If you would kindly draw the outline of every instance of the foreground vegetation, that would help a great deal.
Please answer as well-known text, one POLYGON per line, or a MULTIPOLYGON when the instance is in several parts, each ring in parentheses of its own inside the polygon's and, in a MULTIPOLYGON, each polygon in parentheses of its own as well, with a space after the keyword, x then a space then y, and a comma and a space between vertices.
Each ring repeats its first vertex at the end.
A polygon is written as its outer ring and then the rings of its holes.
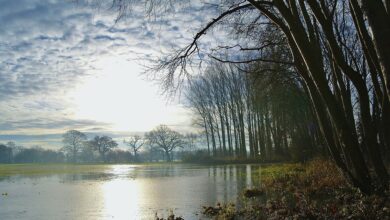
POLYGON ((305 165, 297 164, 272 165, 264 168, 256 178, 261 178, 261 186, 252 189, 248 189, 243 192, 241 198, 246 206, 238 208, 235 204, 218 204, 214 207, 204 207, 204 214, 217 219, 285 219, 287 216, 290 219, 389 219, 390 213, 390 209, 389 192, 379 193, 369 196, 365 196, 358 190, 350 186, 334 164, 327 160, 321 160, 317 159, 312 161, 305 165))

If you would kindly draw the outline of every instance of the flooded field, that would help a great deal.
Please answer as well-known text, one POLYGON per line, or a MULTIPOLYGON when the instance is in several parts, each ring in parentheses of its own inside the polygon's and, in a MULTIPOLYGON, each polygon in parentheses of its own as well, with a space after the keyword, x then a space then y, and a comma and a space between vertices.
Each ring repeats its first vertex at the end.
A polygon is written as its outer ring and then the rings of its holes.
POLYGON ((92 165, 97 169, 90 169, 94 172, 73 172, 69 170, 65 172, 38 174, 33 175, 25 174, 14 174, 0 177, 0 213, 1 219, 40 219, 44 220, 61 219, 81 219, 85 220, 100 219, 154 219, 156 212, 159 217, 167 217, 171 209, 177 215, 189 219, 206 219, 201 215, 202 205, 214 205, 218 202, 238 202, 237 197, 241 195, 243 189, 259 183, 260 179, 251 178, 260 171, 260 167, 256 165, 239 165, 205 166, 178 164, 171 165, 92 165), (99 166, 105 166, 101 170, 99 166))

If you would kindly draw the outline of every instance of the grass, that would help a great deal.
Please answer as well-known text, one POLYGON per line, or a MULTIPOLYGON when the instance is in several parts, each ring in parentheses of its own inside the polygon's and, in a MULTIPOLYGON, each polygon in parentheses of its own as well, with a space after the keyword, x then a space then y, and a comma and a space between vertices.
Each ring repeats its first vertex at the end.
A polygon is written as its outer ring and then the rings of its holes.
MULTIPOLYGON (((23 164, 0 164, 0 177, 10 176, 17 175, 39 175, 62 174, 70 174, 87 173, 102 172, 109 171, 112 167, 113 164, 105 164, 101 163, 91 164, 86 164, 56 163, 27 163, 23 164)), ((136 165, 149 166, 170 166, 176 164, 182 164, 178 162, 149 162, 147 163, 136 163, 114 164, 117 165, 131 165, 138 166, 136 165)))
POLYGON ((220 204, 215 207, 205 207, 204 214, 211 216, 215 219, 390 219, 390 203, 389 199, 390 193, 385 191, 383 195, 364 196, 358 190, 353 188, 348 184, 332 161, 317 159, 305 164, 279 164, 262 167, 261 172, 251 174, 255 178, 261 178, 260 184, 255 188, 245 190, 240 198, 242 202, 249 202, 242 208, 238 208, 233 204, 220 204))
POLYGON ((331 161, 327 160, 316 159, 306 164, 290 163, 292 164, 280 164, 267 166, 261 169, 261 173, 256 176, 261 178, 262 188, 266 188, 270 191, 283 191, 287 190, 294 191, 298 191, 306 193, 312 193, 320 191, 337 189, 349 187, 345 179, 335 165, 331 161))
POLYGON ((67 174, 80 173, 101 172, 110 169, 110 166, 105 164, 37 164, 30 163, 26 164, 0 164, 0 176, 26 175, 38 175, 59 174, 67 174))

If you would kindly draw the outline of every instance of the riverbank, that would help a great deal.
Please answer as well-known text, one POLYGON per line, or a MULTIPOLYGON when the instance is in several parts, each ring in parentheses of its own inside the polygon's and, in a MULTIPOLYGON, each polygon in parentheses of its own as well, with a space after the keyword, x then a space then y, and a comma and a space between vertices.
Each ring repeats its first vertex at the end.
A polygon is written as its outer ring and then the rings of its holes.
POLYGON ((237 208, 235 204, 218 204, 214 207, 204 207, 204 214, 216 219, 327 219, 390 219, 390 210, 389 191, 381 195, 364 196, 357 190, 349 186, 334 164, 330 161, 317 159, 310 162, 304 165, 300 164, 282 164, 267 166, 261 169, 261 172, 257 178, 261 178, 261 186, 251 189, 245 190, 242 194, 241 200, 247 204, 246 206, 237 208))

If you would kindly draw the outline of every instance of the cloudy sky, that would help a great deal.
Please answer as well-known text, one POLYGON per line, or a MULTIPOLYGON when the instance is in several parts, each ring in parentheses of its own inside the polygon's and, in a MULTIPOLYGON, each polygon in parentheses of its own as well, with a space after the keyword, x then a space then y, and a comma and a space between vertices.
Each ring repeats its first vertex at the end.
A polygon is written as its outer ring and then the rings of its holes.
POLYGON ((191 122, 188 111, 178 102, 168 102, 160 96, 161 92, 155 82, 148 81, 144 75, 140 75, 144 70, 144 65, 148 65, 148 59, 171 49, 190 42, 193 33, 205 22, 206 16, 197 13, 196 4, 184 11, 179 11, 161 19, 146 19, 143 11, 136 8, 125 18, 115 23, 116 14, 104 8, 99 9, 65 0, 0 0, 0 142, 14 141, 27 146, 36 145, 47 147, 58 147, 61 140, 61 134, 70 129, 77 129, 85 132, 107 134, 120 138, 134 132, 148 131, 158 124, 167 124, 178 130, 188 130, 191 122))

